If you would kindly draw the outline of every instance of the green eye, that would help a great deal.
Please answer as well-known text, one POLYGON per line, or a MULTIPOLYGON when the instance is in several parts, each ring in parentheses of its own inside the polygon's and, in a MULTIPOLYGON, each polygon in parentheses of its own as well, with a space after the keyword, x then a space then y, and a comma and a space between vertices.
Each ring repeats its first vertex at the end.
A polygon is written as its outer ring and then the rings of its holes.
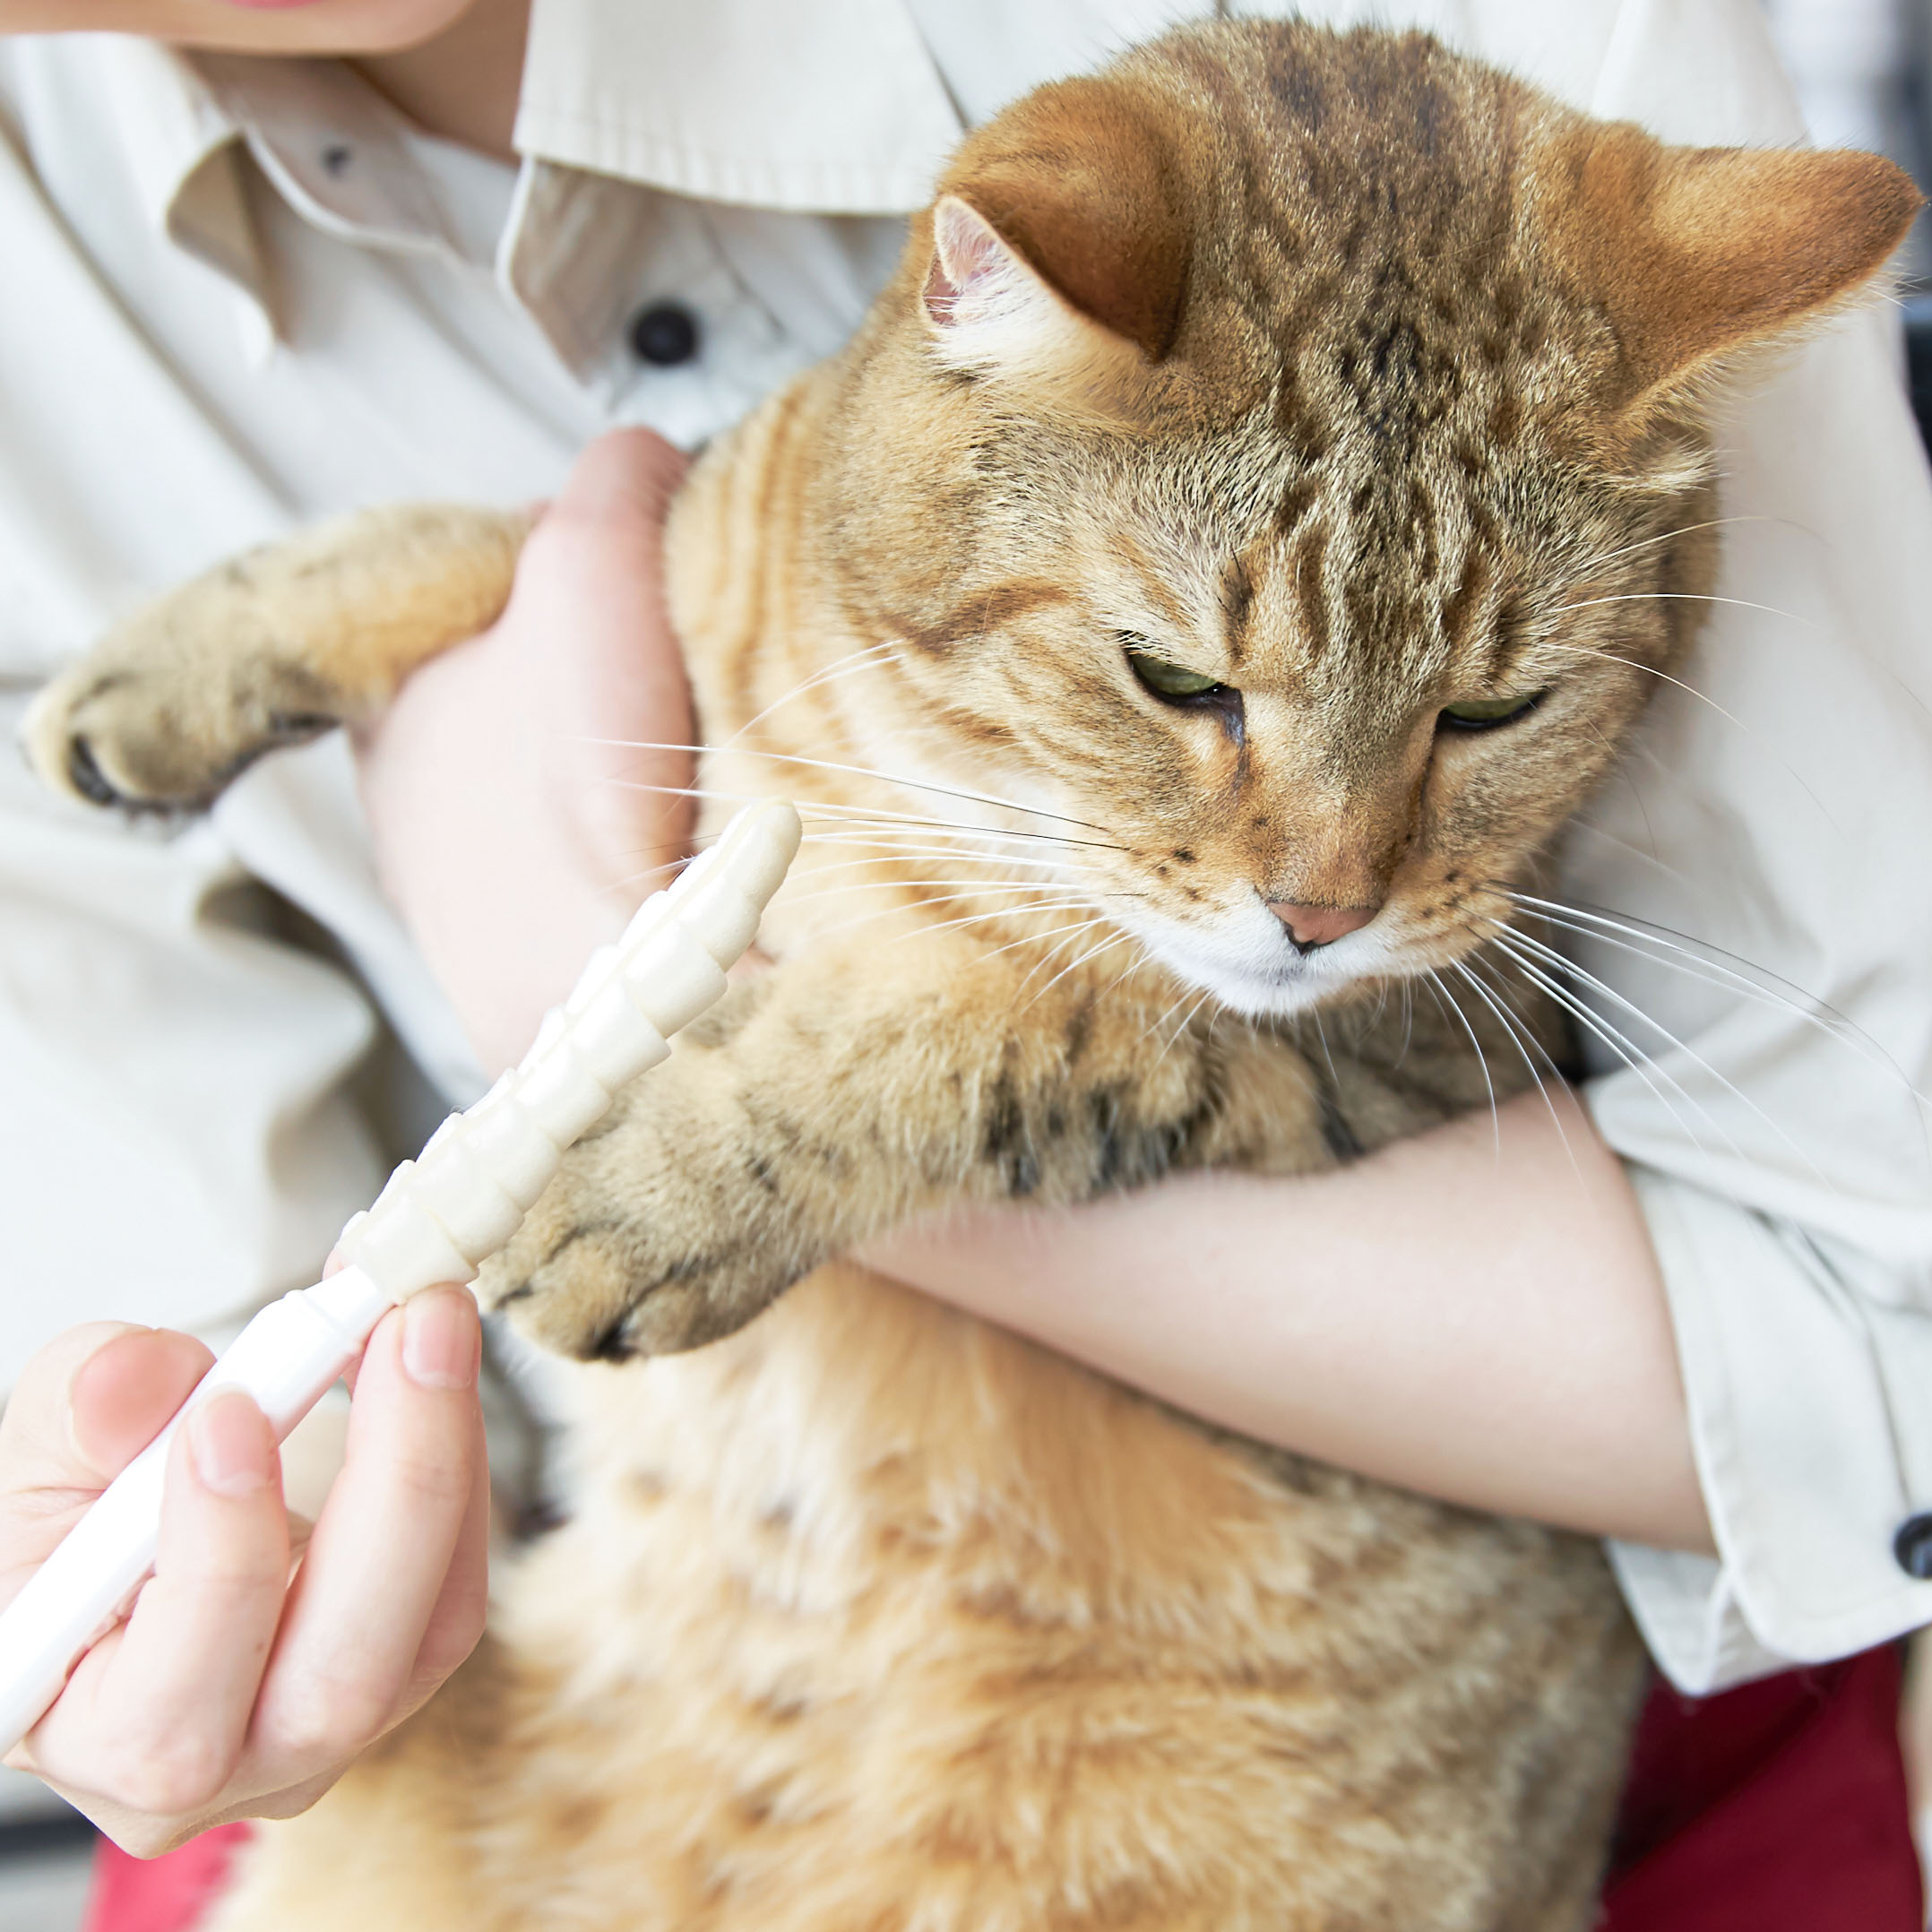
POLYGON ((1218 680, 1152 655, 1131 642, 1125 646, 1129 665, 1139 681, 1153 694, 1166 700, 1184 700, 1208 695, 1223 688, 1218 680))
POLYGON ((1539 692, 1527 696, 1465 702, 1445 706, 1440 714, 1442 722, 1454 729, 1483 729, 1508 722, 1526 714, 1540 702, 1545 694, 1539 692))

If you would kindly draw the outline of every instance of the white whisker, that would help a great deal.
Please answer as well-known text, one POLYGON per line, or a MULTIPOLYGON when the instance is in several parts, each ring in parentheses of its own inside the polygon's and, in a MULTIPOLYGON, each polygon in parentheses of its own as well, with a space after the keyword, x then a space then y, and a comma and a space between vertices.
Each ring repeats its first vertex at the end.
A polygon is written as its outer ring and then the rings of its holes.
POLYGON ((909 858, 924 857, 944 858, 960 864, 992 868, 1023 866, 1052 873, 1077 874, 1088 876, 1105 876, 1105 868, 1082 861, 963 850, 952 845, 936 846, 902 841, 897 839, 841 831, 806 834, 810 842, 822 849, 868 850, 883 855, 875 863, 891 863, 909 858))
MULTIPOLYGON (((1520 930, 1511 929, 1512 939, 1557 966, 1658 1034, 1764 1123, 1811 1172, 1815 1177, 1835 1193, 1836 1189, 1827 1175, 1781 1125, 1687 1044, 1600 979, 1584 970, 1554 948, 1520 930)), ((1742 1153, 1732 1142, 1733 1151, 1742 1153)))
POLYGON ((1103 875, 1103 868, 1017 855, 973 853, 943 846, 907 844, 860 836, 807 835, 807 841, 820 849, 847 850, 860 848, 875 851, 879 856, 844 862, 852 866, 900 865, 917 858, 944 858, 962 865, 988 867, 1025 867, 1052 875, 1075 873, 1090 876, 1103 875))
POLYGON ((1500 1117, 1496 1092, 1480 1041, 1468 1018, 1448 988, 1441 983, 1436 970, 1432 970, 1423 976, 1424 982, 1436 996, 1439 1006, 1445 1001, 1466 1033, 1476 1054, 1479 1069, 1482 1074, 1492 1112, 1492 1128, 1496 1159, 1501 1159, 1500 1117))
POLYGON ((1631 543, 1613 550, 1597 555, 1578 566, 1574 574, 1579 578, 1593 575, 1609 564, 1643 549, 1656 547, 1681 537, 1732 524, 1760 522, 1774 522, 1785 520, 1760 515, 1731 515, 1673 529, 1660 535, 1631 543))
POLYGON ((1073 890, 1048 898, 1038 897, 1036 884, 984 885, 970 882, 939 878, 922 880, 850 880, 788 895, 781 903, 790 909, 858 892, 889 889, 924 893, 940 888, 953 888, 938 897, 921 896, 915 903, 919 909, 963 900, 1034 893, 1027 901, 1029 907, 1067 903, 1091 904, 1091 895, 1073 890))
POLYGON ((1081 952, 1049 979, 1032 996, 1022 1010, 1028 1010, 1044 997, 1064 979, 1126 939, 1127 936, 1117 932, 1108 934, 1092 945, 1081 952))
POLYGON ((1039 943, 1064 935, 1074 935, 1106 922, 1106 915, 1102 914, 1086 921, 1054 928, 1043 935, 1024 935, 1003 946, 992 949, 985 957, 994 958, 1025 944, 1039 943))
POLYGON ((793 686, 722 740, 719 749, 732 748, 737 741, 786 704, 813 690, 855 671, 876 668, 881 656, 890 657, 898 649, 898 640, 889 640, 845 654, 793 686))
POLYGON ((1669 1097, 1656 1085, 1647 1069, 1653 1068, 1683 1100, 1713 1126, 1732 1152, 1740 1152, 1721 1125, 1653 1058, 1590 1008, 1526 954, 1519 953, 1510 942, 1523 936, 1505 927, 1490 943, 1562 1009, 1609 1048, 1644 1084, 1681 1130, 1702 1150, 1703 1143, 1695 1128, 1679 1114, 1669 1097))
MULTIPOLYGON (((1660 936, 1669 928, 1647 929, 1606 912, 1498 887, 1515 902, 1531 909, 1550 925, 1591 941, 1609 945, 1720 990, 1732 991, 1803 1022, 1894 1077, 1907 1095, 1921 1108, 1932 1105, 1913 1083, 1902 1066, 1863 1028, 1804 988, 1748 962, 1740 962, 1799 996, 1794 999, 1757 983, 1747 974, 1692 949, 1706 942, 1676 943, 1688 936, 1660 936)), ((1708 951, 1724 953, 1713 944, 1708 951)))
MULTIPOLYGON (((975 839, 980 841, 1024 841, 1113 850, 1127 849, 1104 841, 1072 839, 1063 834, 970 826, 822 800, 796 801, 805 821, 825 820, 841 825, 861 826, 873 823, 927 830, 936 835, 975 839)), ((729 804, 761 803, 775 795, 768 792, 743 793, 701 786, 674 786, 613 778, 599 781, 616 788, 655 795, 711 800, 729 804)))
MULTIPOLYGON (((975 925, 996 919, 1021 920, 1044 913, 1087 910, 1091 901, 1084 898, 1041 901, 989 910, 970 916, 939 921, 916 921, 897 936, 901 940, 956 927, 975 925)), ((814 940, 820 940, 907 912, 907 909, 889 904, 815 931, 814 940)), ((980 896, 976 891, 953 894, 953 901, 973 901, 980 896)), ((952 901, 935 900, 925 902, 929 905, 952 901)))
MULTIPOLYGON (((1584 646, 1550 642, 1544 647, 1565 654, 1588 656, 1643 672, 1679 690, 1708 707, 1761 748, 1769 749, 1762 737, 1724 706, 1683 679, 1615 652, 1584 646)), ((1836 832, 1842 830, 1811 785, 1790 761, 1778 755, 1777 761, 1836 832)))
MULTIPOLYGON (((791 754, 735 746, 731 755, 762 757, 809 769, 841 773, 1047 819, 1103 833, 1108 829, 1078 818, 986 794, 926 782, 901 773, 791 754)), ((654 752, 682 752, 704 749, 684 745, 649 741, 591 739, 582 741, 612 748, 654 752)))
POLYGON ((1797 614, 1747 599, 1701 593, 1660 592, 1630 593, 1583 600, 1556 607, 1555 616, 1609 604, 1639 601, 1675 600, 1695 600, 1733 606, 1779 617, 1810 628, 1818 627, 1797 614))
POLYGON ((1156 1057, 1149 1072, 1156 1071, 1181 1037, 1186 1032, 1199 1011, 1213 996, 1210 989, 1203 991, 1187 1009, 1156 1057))
POLYGON ((1479 953, 1471 960, 1455 962, 1451 970, 1465 980, 1497 1019, 1525 1065, 1548 1110, 1573 1168, 1581 1181, 1581 1170, 1555 1103, 1528 1047, 1532 1045, 1548 1065, 1552 1074, 1561 1082, 1561 1073, 1527 1025, 1506 1010, 1506 999, 1492 996, 1476 977, 1471 966, 1480 961, 1479 953))

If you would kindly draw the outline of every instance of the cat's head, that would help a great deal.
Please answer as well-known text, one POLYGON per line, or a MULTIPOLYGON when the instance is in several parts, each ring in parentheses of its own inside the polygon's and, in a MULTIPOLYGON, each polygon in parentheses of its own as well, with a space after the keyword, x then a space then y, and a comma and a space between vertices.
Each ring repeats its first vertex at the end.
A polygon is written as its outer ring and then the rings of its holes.
POLYGON ((1501 892, 1584 798, 1654 687, 1679 662, 1711 586, 1714 495, 1700 404, 1745 354, 1833 313, 1880 272, 1919 203, 1900 171, 1868 155, 1669 149, 1632 126, 1595 122, 1423 38, 1248 23, 1186 31, 1128 56, 1100 77, 1043 88, 967 142, 852 358, 823 523, 839 587, 864 634, 905 640, 890 704, 895 764, 977 784, 1081 823, 1078 876, 1160 960, 1245 1012, 1289 1012, 1362 977, 1420 972, 1468 952, 1508 910, 1501 892))

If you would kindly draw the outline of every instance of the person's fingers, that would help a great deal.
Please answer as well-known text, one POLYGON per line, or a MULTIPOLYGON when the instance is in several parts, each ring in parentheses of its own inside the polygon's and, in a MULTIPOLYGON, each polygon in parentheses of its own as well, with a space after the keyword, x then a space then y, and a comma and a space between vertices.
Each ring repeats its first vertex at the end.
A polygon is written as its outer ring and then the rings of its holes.
POLYGON ((476 1384, 481 1335, 473 1298, 459 1289, 434 1289, 422 1292, 379 1324, 362 1359, 351 1416, 347 1461, 317 1523, 290 1597, 257 1708, 254 1750, 280 1783, 341 1763, 388 1727, 404 1691, 470 1513, 480 1442, 476 1384))
POLYGON ((470 1501, 441 1590, 433 1608, 392 1722, 399 1722, 420 1707, 470 1655, 483 1634, 487 1609, 487 1574, 491 1522, 489 1467, 480 1410, 476 1419, 475 1463, 470 1501))
POLYGON ((0 1452, 4 1452, 7 1488, 28 1488, 51 1469, 61 1482, 110 1479, 164 1424, 213 1358, 206 1348, 192 1337, 118 1323, 104 1322, 80 1324, 63 1333, 30 1359, 0 1414, 0 1452))
POLYGON ((267 1420, 248 1396, 232 1389, 211 1396, 193 1411, 171 1448, 155 1566, 125 1628, 91 1650, 31 1738, 35 1767, 69 1789, 96 1793, 138 1814, 164 1818, 196 1814, 221 1795, 241 1759, 258 1690, 280 1615, 289 1561, 275 1444, 267 1420))

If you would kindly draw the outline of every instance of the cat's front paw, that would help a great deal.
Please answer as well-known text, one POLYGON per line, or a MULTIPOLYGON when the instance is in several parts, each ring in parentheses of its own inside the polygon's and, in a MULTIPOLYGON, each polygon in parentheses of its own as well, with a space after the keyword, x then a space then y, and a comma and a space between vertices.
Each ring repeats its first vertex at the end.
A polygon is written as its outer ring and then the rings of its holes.
POLYGON ((24 728, 29 755, 47 784, 92 804, 143 811, 178 811, 209 805, 229 781, 263 753, 372 716, 415 667, 442 648, 486 628, 503 608, 529 520, 527 513, 420 505, 378 507, 336 519, 225 562, 137 610, 39 696, 24 728))
POLYGON ((718 1124, 691 1117, 660 1119, 647 1109, 647 1098, 671 1069, 619 1098, 624 1113, 604 1130, 576 1144, 507 1247, 485 1266, 476 1287, 485 1307, 507 1308, 519 1328, 547 1347, 579 1358, 614 1361, 687 1350, 720 1339, 749 1321, 822 1257, 807 1252, 763 1161, 722 1143, 718 1124))
POLYGON ((178 595, 138 615, 40 692, 28 713, 22 731, 27 753, 45 783, 88 803, 140 812, 172 812, 203 808, 246 766, 269 750, 311 738, 340 720, 341 700, 315 672, 259 651, 224 649, 224 639, 181 634, 178 595))

